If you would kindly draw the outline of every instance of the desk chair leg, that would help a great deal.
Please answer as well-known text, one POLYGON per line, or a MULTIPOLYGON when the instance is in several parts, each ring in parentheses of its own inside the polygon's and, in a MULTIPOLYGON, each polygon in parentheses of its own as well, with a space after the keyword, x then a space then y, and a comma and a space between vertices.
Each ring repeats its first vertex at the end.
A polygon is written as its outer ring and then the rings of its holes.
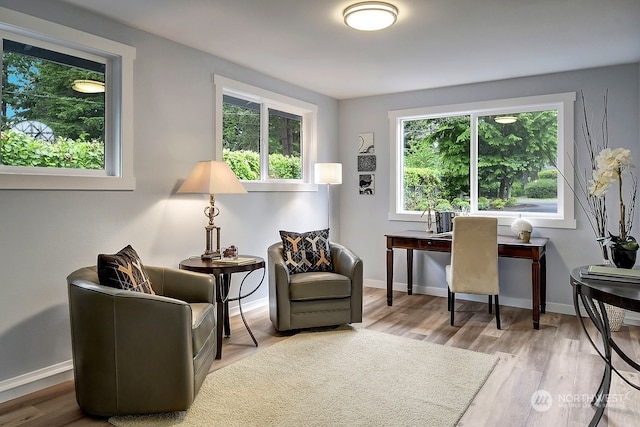
POLYGON ((493 313, 492 312, 492 296, 490 295, 488 295, 488 306, 489 314, 493 313))
POLYGON ((500 317, 499 304, 499 300, 498 295, 495 295, 496 314, 496 319, 497 329, 500 330, 501 328, 500 317))
POLYGON ((448 311, 451 311, 451 292, 448 286, 447 289, 447 307, 448 311))
POLYGON ((450 325, 454 327, 454 318, 455 298, 455 293, 451 292, 449 292, 450 297, 449 299, 450 319, 450 325))

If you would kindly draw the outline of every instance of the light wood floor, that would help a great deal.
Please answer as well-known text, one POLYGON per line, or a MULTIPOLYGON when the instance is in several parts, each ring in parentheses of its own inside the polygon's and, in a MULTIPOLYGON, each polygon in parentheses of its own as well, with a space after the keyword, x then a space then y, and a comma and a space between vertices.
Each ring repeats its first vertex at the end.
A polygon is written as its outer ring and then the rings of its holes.
MULTIPOLYGON (((363 324, 355 326, 445 345, 498 355, 500 360, 490 377, 460 422, 458 427, 495 426, 566 426, 575 427, 587 425, 594 413, 588 402, 599 384, 603 364, 591 346, 575 317, 551 313, 541 315, 541 330, 532 330, 531 310, 501 307, 502 330, 497 331, 493 317, 486 312, 487 304, 459 301, 456 310, 456 327, 449 326, 446 299, 422 295, 409 296, 396 292, 393 307, 386 306, 386 290, 365 288, 363 324), (531 407, 531 395, 540 389, 550 392, 552 405, 547 411, 539 412, 531 407)), ((0 426, 109 426, 106 420, 84 416, 77 406, 72 383, 68 382, 0 405, 0 426)), ((224 339, 222 360, 213 362, 212 370, 216 370, 291 336, 276 332, 269 321, 267 307, 246 313, 249 323, 261 346, 255 349, 238 315, 231 319, 232 337, 224 339)), ((640 426, 640 393, 615 377, 612 383, 612 399, 599 426, 640 426)), ((640 360, 640 327, 624 326, 614 336, 634 360, 640 360)), ((640 384, 640 375, 623 371, 633 381, 640 384)))

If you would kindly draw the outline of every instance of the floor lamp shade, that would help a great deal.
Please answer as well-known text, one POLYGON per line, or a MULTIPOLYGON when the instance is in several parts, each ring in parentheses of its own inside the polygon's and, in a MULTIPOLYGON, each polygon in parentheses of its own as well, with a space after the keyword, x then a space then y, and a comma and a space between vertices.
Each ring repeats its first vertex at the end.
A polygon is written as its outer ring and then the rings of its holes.
POLYGON ((342 184, 342 163, 316 163, 314 166, 314 183, 319 184, 326 184, 327 188, 327 227, 330 227, 330 220, 331 210, 329 188, 330 190, 330 185, 337 184, 342 184))
POLYGON ((205 215, 209 220, 205 228, 206 234, 206 246, 205 251, 201 256, 202 259, 216 259, 221 257, 220 252, 220 228, 214 224, 214 218, 219 214, 219 210, 215 205, 215 194, 243 194, 247 192, 227 163, 222 161, 200 161, 196 165, 187 178, 178 190, 178 193, 190 193, 209 194, 209 205, 205 209, 205 215), (216 231, 216 245, 214 251, 213 244, 213 232, 216 231))
POLYGON ((342 184, 342 163, 316 163, 314 166, 314 182, 317 184, 342 184))

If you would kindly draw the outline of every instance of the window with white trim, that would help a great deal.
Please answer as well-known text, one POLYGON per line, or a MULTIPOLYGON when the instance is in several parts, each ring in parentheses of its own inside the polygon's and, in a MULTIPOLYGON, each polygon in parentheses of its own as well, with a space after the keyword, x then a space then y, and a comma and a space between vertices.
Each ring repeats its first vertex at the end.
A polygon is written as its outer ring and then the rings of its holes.
POLYGON ((109 40, 0 7, 0 47, 2 51, 2 77, 0 138, 0 188, 21 189, 87 189, 130 190, 135 188, 132 153, 133 64, 136 49, 109 40))
POLYGON ((389 112, 392 144, 390 219, 424 221, 425 212, 446 211, 455 210, 473 215, 496 216, 502 225, 509 225, 515 217, 524 216, 538 226, 575 227, 573 204, 571 159, 573 154, 573 108, 575 93, 549 95, 394 111, 389 112))
POLYGON ((311 167, 315 159, 315 150, 317 106, 238 82, 216 75, 214 79, 216 92, 216 113, 216 157, 222 156, 246 187, 251 190, 294 190, 307 189, 311 181, 311 167))

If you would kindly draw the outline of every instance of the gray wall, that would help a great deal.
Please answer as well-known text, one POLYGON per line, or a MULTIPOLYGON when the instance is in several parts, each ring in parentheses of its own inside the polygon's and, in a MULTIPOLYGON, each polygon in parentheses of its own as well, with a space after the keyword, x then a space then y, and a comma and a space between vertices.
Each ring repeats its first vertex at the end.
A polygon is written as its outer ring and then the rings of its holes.
MULTIPOLYGON (((385 233, 411 229, 425 229, 425 223, 393 221, 388 220, 390 181, 390 144, 388 111, 402 109, 575 91, 583 91, 588 109, 593 115, 592 128, 598 131, 603 112, 603 97, 607 89, 609 94, 608 107, 610 147, 629 147, 637 164, 640 159, 639 100, 639 64, 634 64, 484 83, 340 101, 340 157, 344 165, 344 176, 340 202, 341 210, 341 238, 343 243, 351 247, 365 259, 365 276, 371 285, 385 287, 385 233), (356 162, 358 133, 374 131, 377 162, 375 196, 357 196, 357 177, 356 162)), ((599 249, 583 212, 576 204, 577 229, 536 228, 533 235, 550 237, 547 256, 548 278, 548 309, 572 313, 572 297, 568 278, 570 270, 577 266, 602 261, 599 249)), ((500 259, 501 303, 531 308, 530 262, 524 260, 500 259)), ((444 267, 449 259, 449 254, 417 253, 414 262, 414 283, 422 292, 445 295, 444 267)), ((581 165, 588 164, 582 145, 582 104, 578 93, 575 109, 576 157, 581 165)), ((406 282, 405 251, 395 250, 394 281, 400 290, 406 282)), ((617 196, 609 196, 610 231, 616 232, 617 196)), ((637 211, 633 235, 640 235, 637 211)), ((500 233, 511 234, 509 227, 501 227, 500 233)))
MULTIPOLYGON (((178 267, 179 260, 203 253, 205 217, 202 212, 208 201, 205 195, 176 195, 175 190, 197 161, 211 158, 213 151, 213 74, 217 73, 236 80, 318 105, 318 161, 338 161, 338 105, 336 100, 277 80, 201 52, 61 4, 54 6, 48 0, 0 1, 0 5, 133 46, 137 49, 134 80, 135 94, 135 143, 134 164, 137 187, 134 192, 62 191, 0 191, 0 382, 71 359, 67 304, 66 275, 80 266, 95 264, 97 253, 112 253, 131 243, 146 264, 178 267)), ((278 229, 301 231, 325 227, 327 218, 326 191, 322 188, 314 192, 252 193, 245 195, 221 195, 215 200, 221 211, 216 223, 222 227, 222 245, 237 244, 243 253, 266 257, 266 248, 279 239, 278 229)), ((247 302, 264 303, 269 295, 264 284, 247 302)), ((334 233, 339 234, 339 223, 335 220, 334 233)), ((255 282, 248 281, 246 290, 255 282)))

